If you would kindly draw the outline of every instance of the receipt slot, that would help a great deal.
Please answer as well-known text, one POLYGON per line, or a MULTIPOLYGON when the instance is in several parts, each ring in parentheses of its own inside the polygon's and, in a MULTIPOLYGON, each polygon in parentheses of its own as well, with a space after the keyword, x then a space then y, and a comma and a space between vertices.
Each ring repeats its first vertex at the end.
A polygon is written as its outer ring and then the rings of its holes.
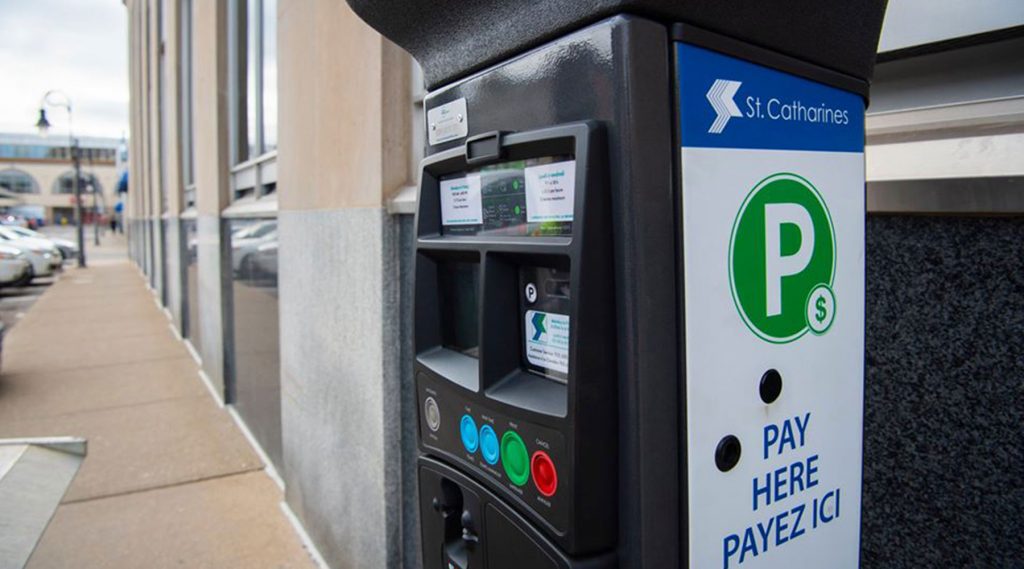
POLYGON ((428 3, 349 0, 360 16, 421 61, 429 91, 424 101, 426 137, 416 224, 414 346, 419 450, 417 467, 423 566, 427 569, 856 567, 859 562, 863 404, 864 266, 864 109, 885 2, 799 2, 719 3, 642 0, 584 3, 556 0, 525 8, 505 2, 428 3))

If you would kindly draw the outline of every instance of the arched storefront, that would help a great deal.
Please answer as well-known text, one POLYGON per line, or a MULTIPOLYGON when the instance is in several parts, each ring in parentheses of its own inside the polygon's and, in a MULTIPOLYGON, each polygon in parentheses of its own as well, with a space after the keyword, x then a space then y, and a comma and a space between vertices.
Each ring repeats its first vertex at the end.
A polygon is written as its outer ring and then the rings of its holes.
POLYGON ((14 168, 8 168, 0 171, 0 187, 19 194, 39 194, 39 185, 35 178, 29 174, 21 170, 14 168))
MULTIPOLYGON (((54 183, 53 188, 53 193, 58 194, 74 194, 74 171, 68 171, 60 176, 54 183)), ((97 177, 90 173, 81 173, 81 186, 80 191, 84 194, 96 192, 102 195, 103 189, 102 185, 97 177)))

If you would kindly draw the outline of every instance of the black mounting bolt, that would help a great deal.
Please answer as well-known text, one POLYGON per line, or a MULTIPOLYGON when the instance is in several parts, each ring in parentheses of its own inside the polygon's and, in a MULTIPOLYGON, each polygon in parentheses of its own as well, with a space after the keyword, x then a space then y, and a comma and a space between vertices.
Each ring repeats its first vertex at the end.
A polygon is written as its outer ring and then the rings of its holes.
POLYGON ((759 394, 762 401, 767 404, 770 404, 777 400, 781 393, 782 389, 782 380, 781 375, 776 369, 769 369, 761 376, 759 387, 759 394))
POLYGON ((715 462, 718 469, 724 473, 734 468, 739 461, 741 454, 741 444, 738 438, 733 435, 726 435, 718 444, 715 453, 715 462))

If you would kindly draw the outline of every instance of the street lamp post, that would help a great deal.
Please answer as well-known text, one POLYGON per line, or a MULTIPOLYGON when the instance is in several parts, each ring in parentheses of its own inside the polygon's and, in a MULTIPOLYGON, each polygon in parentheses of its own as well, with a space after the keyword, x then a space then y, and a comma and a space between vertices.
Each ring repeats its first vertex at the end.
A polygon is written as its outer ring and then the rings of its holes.
POLYGON ((100 211, 99 198, 97 184, 94 182, 89 185, 90 191, 93 201, 93 214, 94 236, 94 245, 99 246, 100 244, 100 211))
POLYGON ((39 117, 36 126, 44 136, 51 125, 46 116, 46 106, 63 107, 67 110, 69 125, 68 133, 69 143, 69 150, 72 159, 74 172, 74 192, 76 207, 76 216, 78 251, 78 267, 86 268, 86 263, 83 224, 83 213, 81 197, 81 171, 78 140, 73 137, 72 126, 72 108, 70 99, 67 95, 59 91, 52 90, 45 93, 40 102, 39 117), (55 95, 59 95, 63 100, 54 101, 50 99, 55 95))

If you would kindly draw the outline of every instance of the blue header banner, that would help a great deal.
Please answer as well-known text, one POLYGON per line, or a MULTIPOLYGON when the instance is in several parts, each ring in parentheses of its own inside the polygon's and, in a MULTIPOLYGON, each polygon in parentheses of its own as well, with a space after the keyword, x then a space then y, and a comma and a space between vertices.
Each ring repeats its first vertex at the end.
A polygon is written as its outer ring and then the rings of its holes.
POLYGON ((681 143, 684 147, 732 148, 812 151, 864 152, 864 103, 860 96, 796 76, 688 44, 678 43, 677 49, 681 143))

